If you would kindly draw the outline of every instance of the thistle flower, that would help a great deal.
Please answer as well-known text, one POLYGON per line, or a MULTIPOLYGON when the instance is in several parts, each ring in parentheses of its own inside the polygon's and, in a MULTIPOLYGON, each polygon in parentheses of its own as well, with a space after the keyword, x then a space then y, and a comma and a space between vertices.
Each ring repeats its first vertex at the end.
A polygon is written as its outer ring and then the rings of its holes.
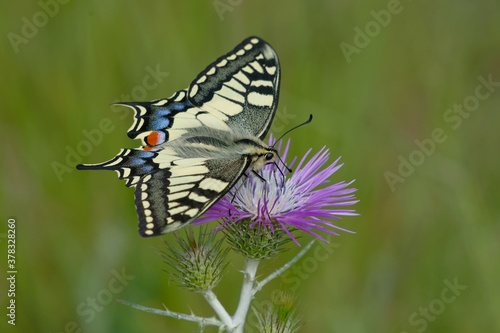
MULTIPOLYGON (((285 167, 279 169, 274 165, 267 165, 258 172, 262 179, 252 174, 247 179, 243 179, 222 199, 212 206, 196 224, 204 223, 219 219, 223 221, 218 230, 224 229, 235 223, 247 221, 251 227, 257 226, 259 230, 263 228, 275 232, 277 227, 284 231, 296 244, 300 245, 290 231, 297 229, 304 231, 326 242, 329 242, 316 232, 320 231, 335 235, 340 235, 331 229, 352 232, 334 225, 329 219, 339 219, 343 216, 359 215, 353 210, 343 208, 358 202, 353 194, 357 189, 349 187, 353 181, 348 183, 344 181, 331 185, 320 187, 329 183, 328 178, 336 172, 343 164, 338 164, 340 157, 331 164, 322 169, 329 159, 330 154, 328 148, 324 147, 308 160, 311 148, 301 159, 291 176, 287 177, 288 173, 285 167)), ((280 158, 285 162, 289 149, 290 141, 289 139, 280 158)), ((297 160, 296 156, 290 164, 292 168, 297 160)), ((281 152, 282 140, 278 144, 278 151, 281 152)), ((270 146, 273 141, 272 135, 269 142, 270 146)))

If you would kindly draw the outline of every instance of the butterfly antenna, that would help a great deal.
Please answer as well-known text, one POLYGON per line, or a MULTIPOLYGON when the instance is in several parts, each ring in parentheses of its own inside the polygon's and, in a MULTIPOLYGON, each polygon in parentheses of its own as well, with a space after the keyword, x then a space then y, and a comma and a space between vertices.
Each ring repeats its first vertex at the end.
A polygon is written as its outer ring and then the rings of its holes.
MULTIPOLYGON (((285 177, 285 175, 279 167, 276 162, 273 162, 273 163, 279 171, 283 177, 284 179, 285 177)), ((281 163, 286 167, 289 172, 290 172, 294 171, 291 169, 283 163, 283 162, 280 158, 281 163)), ((279 159, 279 156, 278 157, 279 159)))
MULTIPOLYGON (((278 158, 280 162, 284 165, 288 172, 292 173, 294 171, 290 168, 284 163, 279 155, 277 155, 278 158)), ((282 171, 275 162, 273 162, 283 176, 284 178, 285 176, 282 171)))
POLYGON ((279 138, 275 141, 275 143, 270 147, 274 147, 274 145, 278 142, 287 134, 293 130, 297 129, 298 128, 311 122, 313 117, 312 114, 310 114, 309 119, 303 123, 298 125, 287 131, 279 138))

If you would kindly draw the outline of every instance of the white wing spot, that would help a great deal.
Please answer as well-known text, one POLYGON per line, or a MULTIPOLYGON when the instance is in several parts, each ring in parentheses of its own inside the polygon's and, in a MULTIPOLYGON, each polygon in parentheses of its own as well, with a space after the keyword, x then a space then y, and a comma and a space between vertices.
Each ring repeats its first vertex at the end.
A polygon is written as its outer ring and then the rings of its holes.
POLYGON ((158 106, 162 106, 167 103, 168 103, 168 99, 164 99, 160 100, 156 103, 155 103, 151 105, 158 106))
POLYGON ((189 193, 188 191, 182 191, 184 192, 179 192, 172 194, 168 194, 167 196, 169 201, 174 201, 180 198, 186 197, 189 193))
POLYGON ((143 201, 142 202, 144 209, 149 208, 150 206, 150 205, 149 201, 145 201, 147 200, 143 201))
POLYGON ((154 219, 150 216, 147 216, 146 218, 146 222, 151 223, 153 220, 154 219))
POLYGON ((170 189, 170 194, 172 194, 178 192, 187 190, 195 186, 193 185, 195 184, 191 183, 189 184, 184 184, 175 186, 171 186, 170 189))
POLYGON ((189 195, 189 197, 188 198, 194 201, 195 201, 199 202, 204 203, 210 200, 210 199, 202 195, 199 195, 193 192, 189 195))
POLYGON ((143 183, 149 181, 150 180, 152 176, 150 175, 148 175, 143 178, 143 183))
POLYGON ((251 68, 253 67, 251 67, 247 65, 248 66, 243 67, 242 70, 250 74, 251 74, 255 71, 251 68))
POLYGON ((190 94, 189 92, 189 97, 194 97, 196 94, 198 90, 198 86, 196 83, 191 89, 190 94))
POLYGON ((122 168, 123 172, 122 178, 123 176, 123 178, 127 178, 130 174, 131 173, 131 169, 129 168, 124 168, 126 167, 122 168))
POLYGON ((206 79, 207 78, 206 75, 202 76, 197 82, 199 84, 203 83, 206 79))
POLYGON ((173 209, 170 209, 168 213, 171 215, 176 215, 189 209, 189 207, 187 206, 180 206, 173 209))
POLYGON ((153 229, 154 228, 154 224, 152 223, 147 223, 146 226, 146 228, 151 229, 153 229))
POLYGON ((146 191, 148 187, 147 185, 143 183, 141 186, 141 190, 143 191, 146 191))
POLYGON ((228 82, 224 83, 227 86, 244 93, 246 92, 246 88, 243 85, 233 78, 228 82))
POLYGON ((229 183, 218 179, 207 177, 200 182, 199 187, 203 189, 216 191, 217 192, 222 192, 226 187, 229 183))
POLYGON ((216 70, 216 69, 217 68, 213 67, 205 74, 210 75, 211 75, 215 74, 216 70))
POLYGON ((144 192, 142 192, 141 195, 141 200, 145 200, 148 196, 148 193, 144 192))
POLYGON ((233 54, 231 55, 226 57, 226 59, 230 61, 235 60, 237 56, 235 55, 237 54, 233 54))
POLYGON ((193 175, 195 176, 176 177, 175 178, 171 177, 168 180, 170 185, 172 186, 180 184, 192 183, 196 182, 200 180, 205 176, 201 175, 193 175))
POLYGON ((119 157, 121 158, 119 158, 115 161, 111 163, 106 164, 106 166, 113 166, 119 164, 121 161, 122 163, 123 158, 119 157))
POLYGON ((130 183, 134 184, 134 187, 140 180, 140 176, 135 176, 132 178, 132 182, 130 183))
POLYGON ((265 67, 267 72, 269 73, 267 74, 274 75, 276 72, 276 66, 272 66, 268 67, 265 67))
POLYGON ((251 86, 257 86, 255 87, 264 86, 273 87, 273 85, 271 81, 258 80, 251 82, 251 86))
POLYGON ((261 65, 256 61, 253 62, 249 64, 257 71, 257 72, 261 74, 265 72, 264 71, 261 65))
POLYGON ((253 46, 252 44, 246 44, 244 47, 245 50, 251 50, 253 46))
POLYGON ((153 235, 154 232, 151 230, 146 230, 144 233, 147 235, 153 235))
POLYGON ((242 72, 241 71, 234 75, 234 79, 235 78, 244 84, 248 85, 250 82, 250 81, 246 75, 242 72))
POLYGON ((223 60, 219 62, 216 66, 219 67, 223 67, 227 64, 227 60, 225 59, 223 59, 223 60))
POLYGON ((241 56, 245 54, 245 50, 244 49, 240 49, 240 50, 236 52, 236 55, 241 56))
POLYGON ((249 103, 260 106, 272 106, 273 100, 274 100, 272 95, 263 95, 255 92, 251 92, 248 96, 247 98, 249 103))
POLYGON ((148 209, 145 209, 144 211, 144 215, 148 217, 145 218, 147 219, 151 218, 151 221, 152 219, 151 214, 152 216, 152 211, 148 209))
POLYGON ((219 95, 222 97, 228 97, 226 98, 242 103, 246 102, 245 101, 244 96, 240 94, 229 88, 225 86, 223 86, 220 90, 215 93, 219 95))
POLYGON ((259 39, 255 38, 252 38, 250 41, 251 43, 256 44, 259 42, 259 39))
POLYGON ((183 99, 185 97, 185 93, 184 91, 180 91, 179 94, 175 100, 175 101, 179 101, 183 99))
POLYGON ((147 110, 145 107, 138 105, 139 106, 135 106, 139 109, 139 115, 141 115, 141 116, 146 114, 147 110))
POLYGON ((169 202, 168 204, 168 208, 171 209, 180 205, 180 203, 175 201, 173 202, 169 202))
POLYGON ((193 208, 189 210, 184 213, 186 215, 190 216, 191 218, 195 216, 198 212, 199 210, 195 208, 193 208))

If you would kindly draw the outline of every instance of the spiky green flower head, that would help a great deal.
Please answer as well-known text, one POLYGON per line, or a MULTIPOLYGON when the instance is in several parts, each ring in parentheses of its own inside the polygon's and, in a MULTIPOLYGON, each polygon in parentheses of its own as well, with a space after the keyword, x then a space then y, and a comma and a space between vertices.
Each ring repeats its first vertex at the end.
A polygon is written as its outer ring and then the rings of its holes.
POLYGON ((278 299, 267 308, 260 311, 260 312, 253 308, 258 320, 260 333, 293 333, 298 331, 303 324, 300 323, 302 316, 298 314, 295 304, 296 299, 291 292, 283 292, 279 295, 278 299))
POLYGON ((276 223, 274 225, 275 229, 272 228, 273 224, 271 224, 271 228, 254 228, 251 218, 241 219, 238 223, 234 223, 225 229, 224 232, 227 237, 228 242, 232 249, 249 259, 261 260, 270 259, 277 254, 286 250, 284 245, 291 241, 290 237, 283 237, 288 234, 276 223))
POLYGON ((223 270, 227 264, 224 260, 228 252, 229 248, 222 248, 223 238, 216 241, 216 234, 207 234, 206 230, 200 230, 197 240, 191 230, 186 232, 186 240, 175 234, 178 246, 175 246, 164 240, 163 241, 167 248, 167 251, 160 251, 165 263, 166 263, 178 273, 169 272, 172 278, 178 282, 180 286, 192 291, 202 293, 213 289, 217 286, 221 279, 223 270))

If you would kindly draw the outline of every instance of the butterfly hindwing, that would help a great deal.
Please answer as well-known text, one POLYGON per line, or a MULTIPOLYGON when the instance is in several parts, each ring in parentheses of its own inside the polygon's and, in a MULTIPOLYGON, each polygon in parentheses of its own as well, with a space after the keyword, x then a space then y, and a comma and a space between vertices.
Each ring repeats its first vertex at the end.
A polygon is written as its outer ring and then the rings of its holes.
POLYGON ((135 203, 139 218, 139 234, 144 237, 153 236, 176 230, 195 220, 220 198, 231 189, 243 173, 248 167, 249 162, 247 156, 236 159, 207 160, 195 166, 188 162, 189 167, 182 165, 162 169, 144 177, 138 182, 135 193, 135 203))
POLYGON ((129 107, 135 111, 134 122, 128 131, 128 136, 132 139, 141 139, 144 146, 152 147, 157 146, 176 138, 183 134, 183 131, 179 132, 179 126, 176 126, 178 131, 173 130, 174 120, 179 113, 182 119, 182 113, 193 108, 187 98, 187 90, 182 90, 177 92, 171 97, 148 102, 128 102, 116 103, 116 105, 121 105, 129 107))
POLYGON ((112 159, 106 162, 98 164, 88 164, 84 165, 80 164, 76 166, 80 170, 108 170, 117 171, 119 179, 126 180, 126 186, 130 187, 135 186, 140 179, 146 175, 156 171, 161 166, 153 161, 160 153, 161 149, 154 151, 146 151, 142 149, 122 149, 119 154, 112 159))

